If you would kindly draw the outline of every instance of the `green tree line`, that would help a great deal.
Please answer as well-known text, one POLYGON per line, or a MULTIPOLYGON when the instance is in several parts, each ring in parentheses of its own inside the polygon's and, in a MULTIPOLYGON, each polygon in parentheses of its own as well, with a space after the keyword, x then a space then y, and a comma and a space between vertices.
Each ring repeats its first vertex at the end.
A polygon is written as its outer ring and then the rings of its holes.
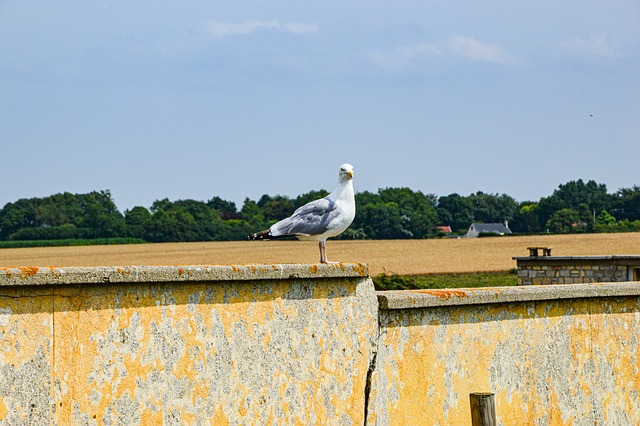
MULTIPOLYGON (((560 185, 552 194, 537 201, 519 202, 509 195, 478 192, 465 196, 455 193, 444 196, 423 193, 406 188, 384 188, 374 192, 365 191, 356 194, 357 213, 353 225, 339 238, 348 239, 418 239, 442 236, 437 227, 447 225, 457 234, 463 234, 472 223, 494 223, 507 221, 512 231, 520 234, 640 231, 640 187, 623 188, 614 193, 608 193, 605 185, 590 181, 577 180, 560 185)), ((329 194, 324 190, 312 191, 294 198, 280 195, 264 195, 257 201, 246 198, 240 209, 232 202, 216 196, 207 201, 157 199, 149 208, 138 206, 120 213, 109 190, 81 194, 61 193, 42 198, 21 199, 5 205, 0 211, 0 241, 85 239, 126 238, 155 242, 243 240, 250 234, 268 227, 275 222, 290 215, 296 208, 312 200, 329 194)))

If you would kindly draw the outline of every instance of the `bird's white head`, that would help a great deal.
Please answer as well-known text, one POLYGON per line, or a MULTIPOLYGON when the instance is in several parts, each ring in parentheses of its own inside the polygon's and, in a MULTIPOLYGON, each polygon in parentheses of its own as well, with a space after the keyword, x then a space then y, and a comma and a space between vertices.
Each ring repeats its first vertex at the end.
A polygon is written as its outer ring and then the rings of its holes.
POLYGON ((339 171, 339 182, 343 182, 352 179, 354 175, 354 167, 350 164, 346 163, 342 165, 341 164, 339 171))

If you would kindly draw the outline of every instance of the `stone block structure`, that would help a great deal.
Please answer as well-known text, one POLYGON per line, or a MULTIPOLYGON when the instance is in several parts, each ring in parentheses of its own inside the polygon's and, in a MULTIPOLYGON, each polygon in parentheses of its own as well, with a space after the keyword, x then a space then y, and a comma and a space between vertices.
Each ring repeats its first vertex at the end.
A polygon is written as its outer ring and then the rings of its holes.
POLYGON ((546 256, 513 257, 517 264, 519 285, 541 285, 615 282, 640 281, 640 255, 581 256, 546 256))

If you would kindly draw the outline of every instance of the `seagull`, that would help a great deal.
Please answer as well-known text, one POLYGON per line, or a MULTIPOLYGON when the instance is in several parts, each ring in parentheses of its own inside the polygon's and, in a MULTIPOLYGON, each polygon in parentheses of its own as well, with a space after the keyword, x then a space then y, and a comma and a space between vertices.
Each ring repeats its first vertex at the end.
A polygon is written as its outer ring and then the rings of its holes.
POLYGON ((338 180, 338 187, 326 197, 312 201, 298 208, 291 216, 276 223, 269 228, 249 236, 250 240, 263 240, 290 237, 294 237, 304 241, 319 241, 320 263, 327 264, 338 262, 328 262, 326 254, 326 242, 327 238, 338 236, 348 228, 354 219, 356 211, 353 184, 354 167, 350 164, 346 163, 340 166, 338 180))

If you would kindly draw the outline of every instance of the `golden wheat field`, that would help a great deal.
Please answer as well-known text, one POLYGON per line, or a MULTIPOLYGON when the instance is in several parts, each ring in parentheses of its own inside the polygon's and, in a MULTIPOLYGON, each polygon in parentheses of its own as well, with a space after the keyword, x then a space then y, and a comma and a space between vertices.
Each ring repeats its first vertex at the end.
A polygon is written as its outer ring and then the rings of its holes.
MULTIPOLYGON (((552 247, 554 256, 640 254, 640 233, 622 233, 618 234, 599 234, 536 236, 521 236, 469 239, 346 241, 328 241, 327 246, 329 260, 345 262, 360 262, 368 264, 371 276, 383 272, 407 275, 418 274, 505 271, 517 267, 512 256, 528 256, 528 246, 543 246, 552 247)), ((0 266, 111 266, 166 265, 203 265, 298 263, 316 263, 319 258, 317 243, 294 241, 244 241, 236 242, 170 243, 69 247, 0 249, 0 266)))

